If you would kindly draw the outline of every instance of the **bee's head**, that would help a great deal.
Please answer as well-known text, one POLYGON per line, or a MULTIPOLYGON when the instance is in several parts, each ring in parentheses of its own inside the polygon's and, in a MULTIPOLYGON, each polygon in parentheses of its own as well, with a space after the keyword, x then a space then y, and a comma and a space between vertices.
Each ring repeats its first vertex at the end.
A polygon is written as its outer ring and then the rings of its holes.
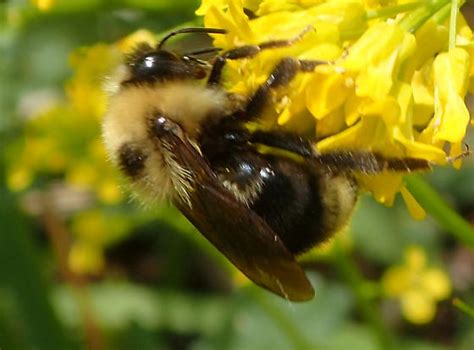
POLYGON ((196 80, 203 79, 208 73, 209 67, 200 60, 193 59, 185 55, 181 56, 169 51, 159 48, 153 48, 147 45, 142 45, 138 46, 135 52, 129 56, 126 62, 126 66, 128 71, 127 78, 122 84, 139 83, 145 83, 175 80, 196 80))
MULTIPOLYGON (((185 28, 168 34, 156 47, 145 44, 139 45, 118 70, 110 90, 111 94, 103 124, 103 137, 110 158, 130 179, 135 190, 152 198, 167 197, 171 191, 182 193, 188 174, 185 163, 181 164, 175 151, 184 144, 198 147, 197 140, 207 120, 217 120, 233 112, 238 106, 224 90, 207 88, 205 84, 195 84, 195 81, 205 78, 211 67, 209 63, 195 58, 197 52, 180 55, 163 48, 165 42, 171 37, 180 33, 202 32, 209 33, 225 33, 219 29, 197 28, 185 28)), ((201 54, 210 50, 200 50, 201 54)))
POLYGON ((126 62, 127 70, 127 77, 121 84, 138 83, 149 83, 176 80, 199 80, 205 78, 211 67, 207 62, 196 58, 193 54, 200 54, 208 52, 216 52, 215 48, 203 50, 189 54, 185 54, 179 55, 163 48, 168 40, 178 34, 191 33, 204 33, 225 34, 226 30, 213 28, 183 28, 172 32, 167 35, 154 47, 147 44, 139 44, 134 52, 128 58, 126 62))

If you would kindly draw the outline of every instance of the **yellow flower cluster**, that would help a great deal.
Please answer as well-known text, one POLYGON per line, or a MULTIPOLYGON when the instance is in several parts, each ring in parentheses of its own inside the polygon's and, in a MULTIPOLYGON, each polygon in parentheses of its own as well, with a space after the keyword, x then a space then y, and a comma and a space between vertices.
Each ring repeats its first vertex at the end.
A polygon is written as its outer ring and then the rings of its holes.
MULTIPOLYGON (((271 106, 262 118, 262 123, 279 124, 289 129, 305 132, 312 130, 319 150, 324 153, 335 149, 372 150, 391 156, 407 156, 427 159, 437 164, 445 164, 448 156, 460 154, 469 116, 463 99, 468 91, 474 91, 474 43, 472 31, 459 14, 453 44, 448 24, 449 7, 439 5, 449 4, 449 0, 430 0, 410 4, 403 0, 203 0, 197 14, 204 16, 205 26, 227 29, 227 35, 216 35, 214 45, 225 50, 248 44, 258 44, 269 40, 290 39, 305 33, 293 46, 263 51, 254 58, 228 62, 225 68, 223 82, 228 91, 248 96, 266 79, 279 60, 288 56, 329 62, 311 73, 299 74, 289 86, 276 92, 271 106)), ((156 43, 154 35, 145 31, 140 31, 113 45, 98 44, 90 48, 77 50, 70 58, 75 74, 66 86, 67 101, 37 116, 27 125, 24 138, 12 147, 8 180, 11 190, 20 191, 29 187, 38 175, 44 173, 64 176, 67 183, 93 191, 102 204, 115 204, 125 199, 119 187, 117 171, 108 164, 100 137, 100 123, 107 104, 107 93, 104 89, 104 79, 119 63, 124 53, 128 52, 139 42, 156 43)), ((78 239, 72 249, 70 262, 77 272, 96 272, 102 264, 101 247, 109 241, 108 235, 117 236, 122 229, 112 232, 100 223, 108 219, 94 212, 73 218, 73 231, 78 239)), ((414 214, 421 211, 404 186, 401 174, 387 174, 375 176, 360 176, 360 181, 381 203, 392 204, 396 193, 400 191, 414 214)), ((53 1, 36 1, 37 7, 48 8, 53 1)))
POLYGON ((442 270, 428 266, 425 252, 419 246, 410 246, 405 252, 405 260, 403 264, 389 268, 382 278, 382 285, 387 296, 400 299, 403 316, 412 323, 421 324, 425 324, 432 320, 436 312, 436 303, 448 297, 451 292, 451 285, 448 276, 442 270))
POLYGON ((72 271, 81 274, 95 274, 100 273, 104 266, 104 262, 103 249, 109 244, 117 241, 129 232, 131 227, 130 219, 120 213, 108 213, 101 209, 99 210, 90 210, 79 213, 73 217, 71 225, 71 231, 74 235, 75 239, 69 253, 68 260, 68 264, 72 271))
MULTIPOLYGON (((107 106, 106 79, 122 60, 123 54, 128 52, 140 42, 155 42, 154 34, 144 31, 139 31, 115 44, 98 44, 92 47, 78 49, 70 56, 70 63, 75 73, 66 85, 66 101, 40 112, 25 125, 24 136, 15 143, 9 146, 9 166, 7 179, 9 187, 12 191, 22 191, 28 189, 43 174, 56 177, 63 177, 68 185, 93 193, 97 196, 98 202, 104 205, 115 205, 127 198, 121 189, 118 171, 109 163, 101 138, 101 122, 107 106)), ((69 254, 69 265, 75 273, 98 273, 103 267, 103 248, 129 231, 130 225, 116 214, 113 218, 103 210, 93 209, 85 213, 79 213, 73 216, 71 230, 75 238, 69 254)))
MULTIPOLYGON (((269 0, 204 0, 196 13, 204 16, 205 26, 227 29, 227 35, 214 35, 214 45, 225 50, 239 46, 295 38, 309 27, 313 28, 292 46, 267 50, 252 58, 229 62, 224 71, 224 86, 232 92, 249 95, 264 81, 278 61, 287 56, 329 62, 317 67, 313 73, 301 74, 287 87, 275 92, 273 107, 266 114, 263 120, 292 129, 313 130, 317 149, 323 152, 340 149, 377 151, 392 157, 418 157, 443 166, 450 157, 462 154, 463 140, 470 117, 463 99, 468 91, 474 91, 474 43, 472 31, 459 12, 455 29, 449 26, 450 0, 437 0, 412 3, 402 0, 305 0, 291 1, 269 0), (454 42, 450 38, 450 29, 455 31, 454 42)), ((400 190, 413 215, 417 217, 421 216, 420 209, 403 185, 403 176, 399 174, 385 173, 377 176, 359 175, 360 182, 380 202, 390 205, 400 190)))
POLYGON ((106 96, 101 88, 103 76, 111 64, 120 58, 111 56, 109 49, 104 45, 98 45, 92 50, 79 50, 71 56, 71 64, 75 70, 75 75, 66 85, 67 101, 41 112, 26 125, 23 139, 13 146, 16 149, 9 152, 14 158, 11 162, 12 166, 9 170, 8 183, 11 190, 20 191, 29 187, 37 175, 42 173, 55 174, 65 174, 68 184, 95 191, 103 203, 116 203, 123 198, 117 182, 116 171, 106 163, 106 153, 103 147, 100 136, 100 121, 106 107, 106 96))

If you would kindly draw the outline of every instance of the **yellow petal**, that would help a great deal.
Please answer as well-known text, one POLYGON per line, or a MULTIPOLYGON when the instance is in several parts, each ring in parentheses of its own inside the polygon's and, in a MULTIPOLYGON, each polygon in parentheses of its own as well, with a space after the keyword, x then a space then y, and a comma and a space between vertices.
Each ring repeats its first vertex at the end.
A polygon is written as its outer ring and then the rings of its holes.
POLYGON ((460 143, 452 143, 451 146, 449 155, 452 159, 456 159, 453 163, 453 167, 457 169, 460 169, 461 165, 462 165, 463 157, 459 157, 465 152, 464 144, 460 143))
POLYGON ((431 268, 424 272, 421 278, 420 283, 420 288, 422 288, 434 298, 432 299, 439 300, 446 299, 450 295, 451 291, 451 284, 449 279, 447 275, 443 271, 439 269, 431 268))
POLYGON ((357 177, 362 187, 371 193, 375 200, 387 206, 392 206, 396 195, 403 182, 403 175, 392 173, 387 172, 382 174, 374 175, 358 175, 357 177))
POLYGON ((452 92, 463 97, 466 94, 471 61, 470 57, 467 51, 461 48, 455 48, 451 50, 437 55, 434 61, 433 66, 434 81, 438 90, 440 100, 447 99, 452 92))
POLYGON ((356 80, 356 91, 358 96, 369 97, 374 100, 379 100, 384 98, 389 92, 393 84, 393 73, 398 55, 395 51, 385 60, 381 61, 376 64, 371 64, 359 74, 356 80))
POLYGON ((432 72, 432 64, 433 60, 429 60, 421 69, 413 73, 411 81, 411 86, 413 93, 414 105, 413 124, 418 125, 426 125, 433 115, 434 99, 433 91, 434 90, 431 72, 432 72))
POLYGON ((106 178, 99 186, 97 190, 99 198, 103 202, 107 204, 117 204, 122 201, 124 197, 118 183, 110 178, 106 178))
POLYGON ((397 124, 400 118, 401 112, 400 107, 398 103, 394 98, 390 96, 386 97, 382 97, 372 103, 367 103, 360 109, 360 113, 365 116, 372 117, 382 117, 383 121, 387 124, 389 128, 397 124))
POLYGON ((322 152, 328 152, 335 149, 341 149, 353 147, 355 149, 360 148, 366 143, 363 143, 363 139, 360 138, 359 135, 364 132, 363 123, 359 123, 333 136, 326 138, 322 140, 317 143, 317 149, 322 152))
POLYGON ((32 2, 40 11, 45 12, 49 10, 55 4, 56 0, 31 0, 32 2))
POLYGON ((7 179, 7 185, 10 190, 15 192, 23 190, 30 186, 33 180, 33 175, 31 170, 25 167, 20 166, 16 166, 8 172, 7 179))
POLYGON ((317 28, 319 23, 329 23, 337 25, 342 40, 354 39, 361 35, 367 27, 366 13, 362 3, 354 1, 328 1, 319 5, 311 7, 306 10, 307 15, 313 17, 315 20, 315 28, 317 28))
POLYGON ((81 241, 78 241, 73 244, 69 253, 68 260, 68 265, 72 271, 78 274, 97 274, 103 269, 104 265, 104 258, 103 253, 101 248, 90 243, 81 241))
POLYGON ((259 44, 249 26, 247 18, 242 9, 233 4, 232 7, 232 11, 224 12, 220 9, 211 5, 204 18, 204 23, 206 27, 213 28, 221 28, 227 30, 227 35, 217 34, 211 35, 214 39, 214 46, 225 49, 229 49, 246 44, 259 44), (238 26, 243 23, 242 27, 238 26))
POLYGON ((66 181, 70 184, 78 186, 87 188, 92 186, 95 182, 101 175, 97 172, 96 165, 92 164, 88 162, 77 162, 68 172, 66 176, 66 181))
POLYGON ((426 265, 426 256, 424 250, 418 246, 410 246, 406 249, 405 254, 405 258, 407 265, 412 271, 417 272, 421 271, 426 265))
POLYGON ((470 59, 469 55, 464 49, 458 48, 454 48, 448 52, 440 54, 435 58, 433 65, 434 82, 436 94, 434 119, 439 125, 435 135, 435 140, 445 140, 451 142, 460 142, 464 137, 470 117, 469 112, 464 102, 464 97, 466 93, 468 85, 470 69, 470 59))
POLYGON ((438 131, 435 135, 435 140, 444 140, 455 143, 462 141, 465 135, 470 118, 470 115, 462 97, 453 93, 450 93, 444 108, 437 109, 433 119, 441 121, 438 131))
POLYGON ((413 323, 418 324, 425 324, 429 322, 434 318, 436 310, 436 306, 434 302, 430 297, 425 294, 420 290, 411 290, 403 295, 401 299, 402 312, 406 319, 413 323))
MULTIPOLYGON (((301 34, 309 26, 313 26, 313 19, 305 14, 307 12, 301 11, 299 12, 282 12, 272 13, 262 17, 252 20, 249 25, 250 25, 253 33, 258 36, 258 41, 262 42, 270 40, 283 39, 287 39, 295 37, 301 34), (270 31, 269 28, 273 28, 270 31)), ((292 46, 298 45, 312 36, 311 41, 312 45, 317 44, 320 39, 316 30, 312 30, 306 33, 301 39, 292 46)))
POLYGON ((432 58, 436 56, 436 54, 447 49, 448 41, 448 31, 446 26, 438 24, 433 20, 428 20, 423 26, 416 31, 415 38, 417 45, 416 50, 410 60, 404 65, 401 80, 409 80, 416 70, 419 70, 428 61, 432 61, 432 58))
POLYGON ((397 46, 402 42, 404 33, 399 27, 382 22, 380 22, 371 27, 359 38, 355 44, 350 47, 349 52, 344 62, 344 67, 350 71, 360 71, 366 68, 367 66, 372 65, 384 60, 391 55, 392 55, 397 46), (381 37, 385 40, 380 40, 381 37))
POLYGON ((90 48, 81 48, 73 52, 70 57, 70 63, 75 71, 73 78, 69 80, 66 86, 66 90, 68 98, 74 109, 85 116, 92 117, 101 118, 105 112, 107 107, 107 95, 103 88, 104 77, 108 75, 119 64, 120 60, 117 50, 109 45, 102 44, 98 44, 90 48))
POLYGON ((392 297, 397 297, 403 295, 411 286, 411 276, 408 270, 404 267, 397 266, 389 268, 384 274, 381 281, 383 289, 387 296, 392 297))
POLYGON ((403 186, 400 191, 404 200, 405 203, 412 217, 417 220, 421 220, 425 219, 426 215, 425 211, 416 200, 412 195, 406 188, 407 187, 403 186))
POLYGON ((341 106, 345 100, 349 92, 349 90, 345 82, 345 76, 338 74, 334 74, 324 75, 315 73, 312 80, 306 85, 306 104, 309 110, 316 119, 321 119, 341 106))
POLYGON ((256 14, 259 16, 263 16, 271 14, 277 12, 286 11, 290 12, 300 10, 303 8, 299 4, 291 2, 286 1, 270 0, 263 0, 259 6, 258 10, 256 14))
POLYGON ((212 6, 214 6, 219 9, 221 9, 225 8, 227 4, 227 0, 201 0, 201 4, 197 10, 195 12, 196 15, 201 16, 205 15, 212 6))
POLYGON ((401 143, 405 148, 407 156, 417 158, 425 159, 429 161, 434 162, 438 164, 446 164, 446 155, 443 149, 434 145, 427 144, 423 142, 418 142, 417 140, 409 139, 403 134, 399 127, 394 127, 393 134, 394 139, 401 143))
POLYGON ((89 211, 80 213, 77 216, 73 218, 72 227, 72 231, 77 238, 78 236, 81 240, 93 243, 97 246, 103 245, 104 239, 103 241, 104 236, 108 231, 108 224, 103 214, 96 210, 91 210, 89 211))
POLYGON ((347 126, 351 126, 359 120, 361 116, 361 111, 365 105, 372 102, 370 99, 361 97, 355 94, 353 89, 349 94, 345 102, 344 109, 345 119, 347 126))
POLYGON ((395 25, 390 25, 386 23, 381 23, 375 25, 367 30, 364 34, 349 50, 349 54, 344 62, 344 66, 348 71, 356 73, 359 72, 356 81, 356 91, 359 96, 367 96, 377 101, 386 97, 392 88, 398 74, 400 65, 416 51, 416 42, 414 36, 404 31, 395 25), (382 36, 385 40, 379 40, 382 36))
POLYGON ((250 27, 249 21, 247 16, 244 12, 242 0, 228 0, 228 7, 229 13, 233 19, 234 22, 239 31, 240 35, 245 41, 250 40, 254 40, 254 33, 250 27))

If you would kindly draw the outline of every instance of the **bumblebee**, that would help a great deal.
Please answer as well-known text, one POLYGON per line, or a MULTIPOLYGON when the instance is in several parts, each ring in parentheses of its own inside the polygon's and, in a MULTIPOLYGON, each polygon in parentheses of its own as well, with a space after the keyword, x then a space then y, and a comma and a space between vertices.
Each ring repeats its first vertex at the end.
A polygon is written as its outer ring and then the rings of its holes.
POLYGON ((321 154, 313 147, 315 141, 281 129, 249 130, 248 123, 258 121, 276 89, 288 85, 296 75, 313 72, 316 66, 325 62, 288 57, 281 60, 254 93, 244 99, 221 88, 221 74, 227 60, 250 59, 261 51, 291 45, 301 37, 242 46, 217 54, 209 61, 199 60, 198 55, 216 50, 212 48, 181 55, 163 48, 166 41, 174 35, 191 32, 226 33, 222 29, 202 28, 186 28, 168 34, 156 47, 142 45, 125 61, 117 90, 113 95, 103 124, 103 137, 111 159, 129 179, 133 190, 142 196, 155 201, 169 199, 210 242, 253 282, 289 300, 304 301, 314 297, 314 291, 296 257, 328 239, 348 222, 360 192, 354 174, 358 172, 373 174, 383 171, 406 172, 430 169, 430 164, 426 160, 413 158, 388 158, 378 153, 340 150, 321 154))

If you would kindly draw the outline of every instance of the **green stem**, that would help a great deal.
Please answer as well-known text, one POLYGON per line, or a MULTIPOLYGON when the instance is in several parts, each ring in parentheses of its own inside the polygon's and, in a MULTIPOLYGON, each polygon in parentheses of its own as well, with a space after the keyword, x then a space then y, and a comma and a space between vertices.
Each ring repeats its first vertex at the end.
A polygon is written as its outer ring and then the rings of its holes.
POLYGON ((372 329, 378 340, 380 349, 389 350, 393 350, 398 349, 395 339, 385 326, 383 321, 379 313, 374 306, 364 287, 366 283, 354 263, 347 255, 336 241, 334 248, 334 264, 353 291, 356 298, 358 307, 363 317, 372 329))
POLYGON ((450 22, 449 25, 449 49, 451 50, 455 48, 456 44, 456 30, 457 20, 459 9, 459 1, 457 0, 451 0, 450 22))
POLYGON ((387 7, 375 10, 368 10, 366 14, 368 20, 383 18, 387 18, 395 16, 401 13, 407 12, 416 9, 426 3, 423 1, 414 1, 416 2, 411 2, 400 5, 392 6, 387 7))
MULTIPOLYGON (((451 3, 447 4, 432 17, 435 22, 439 24, 445 23, 446 20, 450 17, 451 11, 451 3)), ((464 0, 457 0, 458 2, 458 11, 459 13, 459 9, 463 6, 466 1, 464 0)))
POLYGON ((316 349, 313 343, 310 342, 290 318, 276 305, 268 298, 262 292, 259 288, 252 286, 244 289, 249 296, 256 301, 261 308, 279 328, 286 336, 292 345, 292 349, 299 350, 316 349))
POLYGON ((429 4, 414 11, 408 14, 399 23, 401 27, 412 33, 416 32, 419 28, 431 18, 446 5, 449 5, 451 0, 432 0, 429 4))
POLYGON ((446 230, 470 248, 474 249, 474 228, 451 208, 446 203, 432 187, 425 181, 421 177, 413 175, 405 178, 406 185, 408 189, 425 210, 446 230))
POLYGON ((471 317, 474 318, 474 308, 471 306, 467 304, 460 299, 459 298, 455 298, 453 301, 453 305, 471 317))

